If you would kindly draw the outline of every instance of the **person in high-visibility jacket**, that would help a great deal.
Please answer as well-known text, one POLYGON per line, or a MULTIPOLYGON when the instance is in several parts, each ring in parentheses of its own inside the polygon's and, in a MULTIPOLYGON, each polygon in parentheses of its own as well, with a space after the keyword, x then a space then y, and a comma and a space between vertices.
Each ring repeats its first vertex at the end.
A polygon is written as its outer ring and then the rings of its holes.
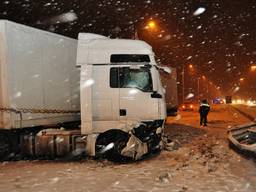
POLYGON ((200 116, 200 123, 201 127, 202 125, 207 126, 207 116, 210 110, 210 106, 207 100, 205 99, 203 99, 200 104, 199 110, 200 116))

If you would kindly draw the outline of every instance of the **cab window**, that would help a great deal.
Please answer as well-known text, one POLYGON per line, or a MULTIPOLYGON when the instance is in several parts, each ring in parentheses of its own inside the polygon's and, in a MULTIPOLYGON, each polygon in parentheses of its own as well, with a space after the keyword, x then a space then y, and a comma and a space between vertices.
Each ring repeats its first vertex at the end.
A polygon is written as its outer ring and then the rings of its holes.
POLYGON ((132 69, 128 67, 114 67, 110 69, 110 87, 113 88, 136 88, 144 92, 152 92, 153 88, 152 81, 151 72, 150 74, 150 69, 146 67, 142 67, 138 69, 132 69))

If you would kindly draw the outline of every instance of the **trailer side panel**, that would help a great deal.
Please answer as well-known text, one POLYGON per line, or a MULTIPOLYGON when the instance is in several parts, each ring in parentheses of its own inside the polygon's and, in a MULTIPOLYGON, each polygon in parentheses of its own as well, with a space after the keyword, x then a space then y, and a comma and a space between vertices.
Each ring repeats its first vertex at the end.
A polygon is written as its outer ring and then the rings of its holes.
POLYGON ((0 126, 0 128, 10 129, 11 128, 19 128, 43 125, 67 122, 81 119, 78 113, 67 113, 65 112, 79 111, 80 104, 79 85, 79 72, 76 66, 76 57, 77 41, 72 39, 11 22, 7 21, 0 21, 4 27, 5 34, 3 37, 5 40, 5 46, 2 54, 6 59, 6 63, 1 63, 1 69, 5 68, 5 72, 7 76, 1 79, 1 84, 5 83, 8 87, 3 90, 4 95, 1 100, 10 100, 7 104, 0 103, 0 107, 5 107, 18 110, 15 112, 4 112, 4 114, 11 114, 11 118, 8 126, 0 126))

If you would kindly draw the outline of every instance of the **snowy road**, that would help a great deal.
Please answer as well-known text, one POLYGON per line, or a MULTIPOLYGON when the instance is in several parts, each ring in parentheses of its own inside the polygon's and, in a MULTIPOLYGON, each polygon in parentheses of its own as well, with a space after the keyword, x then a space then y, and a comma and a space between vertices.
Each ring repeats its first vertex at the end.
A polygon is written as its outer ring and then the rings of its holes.
POLYGON ((226 136, 226 129, 235 125, 242 124, 250 121, 242 116, 230 107, 224 105, 220 105, 213 108, 209 116, 209 126, 206 128, 199 128, 198 115, 196 111, 192 112, 182 112, 176 117, 167 118, 166 132, 172 140, 177 140, 180 144, 179 149, 171 152, 164 151, 157 156, 150 159, 139 162, 128 164, 116 164, 106 161, 100 161, 86 160, 78 162, 29 161, 9 162, 4 162, 0 163, 0 191, 6 191, 11 192, 18 191, 25 192, 36 191, 40 192, 59 191, 79 192, 94 191, 148 191, 207 192, 231 192, 236 191, 243 192, 251 192, 256 191, 256 169, 254 160, 250 159, 246 159, 229 148, 226 136))

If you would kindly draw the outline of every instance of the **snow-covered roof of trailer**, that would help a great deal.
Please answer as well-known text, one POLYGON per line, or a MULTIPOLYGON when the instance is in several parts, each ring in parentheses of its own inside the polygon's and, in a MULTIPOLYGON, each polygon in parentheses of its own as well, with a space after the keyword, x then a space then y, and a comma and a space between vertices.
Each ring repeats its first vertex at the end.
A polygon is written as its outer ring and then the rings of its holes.
POLYGON ((111 63, 110 61, 111 55, 123 54, 127 54, 127 55, 131 54, 142 55, 148 55, 153 59, 150 59, 151 63, 155 63, 154 58, 154 54, 150 45, 145 42, 140 40, 118 39, 111 39, 107 37, 95 34, 85 33, 80 33, 78 38, 79 42, 78 55, 77 60, 78 58, 78 63, 83 64, 81 63, 88 64, 107 64, 111 63))
POLYGON ((22 24, 17 23, 9 20, 1 19, 0 20, 0 25, 7 25, 14 26, 20 30, 24 32, 31 32, 35 33, 38 32, 38 33, 46 35, 50 37, 54 37, 67 40, 70 42, 77 43, 77 39, 75 39, 58 34, 43 30, 33 27, 22 24))

